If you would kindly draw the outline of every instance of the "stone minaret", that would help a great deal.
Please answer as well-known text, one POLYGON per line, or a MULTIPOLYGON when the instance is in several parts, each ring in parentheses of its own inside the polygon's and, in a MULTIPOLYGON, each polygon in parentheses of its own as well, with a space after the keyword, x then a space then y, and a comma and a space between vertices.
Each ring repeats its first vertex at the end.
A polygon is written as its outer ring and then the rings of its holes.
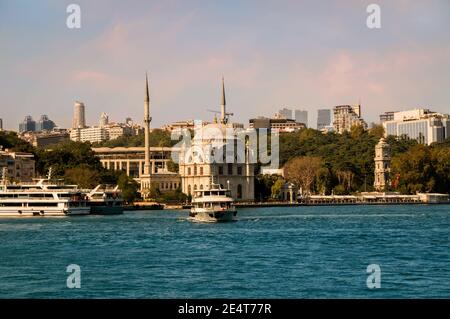
POLYGON ((222 77, 222 86, 221 103, 221 123, 226 124, 227 120, 226 119, 227 114, 226 113, 226 105, 225 90, 224 81, 224 77, 222 77))
POLYGON ((150 165, 150 140, 149 142, 150 134, 150 125, 151 121, 150 112, 150 101, 149 97, 148 78, 146 73, 145 95, 144 106, 144 114, 145 136, 145 154, 144 171, 144 175, 146 176, 150 176, 151 172, 150 165))
POLYGON ((374 172, 375 174, 374 187, 376 191, 385 191, 389 183, 390 166, 391 158, 391 150, 390 145, 386 142, 384 138, 381 138, 375 148, 375 159, 374 157, 375 164, 375 168, 374 172))

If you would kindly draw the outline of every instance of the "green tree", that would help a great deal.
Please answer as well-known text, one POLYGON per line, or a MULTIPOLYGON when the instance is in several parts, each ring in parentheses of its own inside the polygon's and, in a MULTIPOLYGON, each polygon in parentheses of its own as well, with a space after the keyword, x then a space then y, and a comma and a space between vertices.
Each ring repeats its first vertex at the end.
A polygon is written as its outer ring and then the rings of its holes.
POLYGON ((286 182, 283 177, 279 177, 272 186, 271 189, 271 198, 276 199, 278 199, 280 196, 282 188, 285 184, 286 182))
POLYGON ((87 189, 88 188, 93 188, 97 186, 97 185, 101 183, 100 177, 100 173, 98 171, 91 168, 86 165, 80 165, 80 166, 67 169, 65 172, 64 177, 66 182, 78 185, 81 188, 87 189))
POLYGON ((119 178, 117 183, 122 193, 122 198, 123 198, 125 202, 130 203, 134 202, 139 195, 138 193, 139 187, 138 183, 133 179, 129 177, 125 174, 121 174, 119 178))

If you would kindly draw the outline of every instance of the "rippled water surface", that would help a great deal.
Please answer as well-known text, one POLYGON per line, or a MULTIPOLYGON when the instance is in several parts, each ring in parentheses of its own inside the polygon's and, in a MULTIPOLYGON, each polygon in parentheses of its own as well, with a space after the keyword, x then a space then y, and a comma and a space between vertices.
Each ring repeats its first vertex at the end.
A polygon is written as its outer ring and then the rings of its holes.
POLYGON ((86 216, 53 218, 45 217, 0 219, 0 298, 212 298, 340 298, 359 297, 370 298, 393 297, 408 298, 425 297, 450 298, 450 205, 412 206, 354 206, 239 209, 239 222, 218 224, 200 224, 187 221, 187 211, 129 212, 120 216, 86 216), (66 268, 70 263, 81 266, 81 289, 68 289, 66 268), (378 264, 381 268, 381 289, 368 289, 366 268, 369 264, 378 264))

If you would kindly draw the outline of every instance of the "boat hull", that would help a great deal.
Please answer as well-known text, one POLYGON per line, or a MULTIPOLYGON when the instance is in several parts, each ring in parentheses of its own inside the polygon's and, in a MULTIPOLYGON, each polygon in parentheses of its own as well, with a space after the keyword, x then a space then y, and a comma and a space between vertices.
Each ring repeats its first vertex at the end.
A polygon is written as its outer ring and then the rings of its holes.
POLYGON ((90 207, 76 207, 68 209, 63 209, 55 207, 39 207, 27 208, 29 207, 14 208, 0 207, 0 216, 6 217, 27 216, 63 216, 82 215, 86 215, 90 213, 90 207))
POLYGON ((190 213, 190 220, 200 222, 208 222, 212 223, 217 222, 229 222, 236 221, 236 219, 237 211, 233 210, 223 211, 198 211, 192 210, 190 213))
POLYGON ((123 206, 91 206, 91 212, 89 212, 93 215, 116 215, 123 214, 124 208, 123 206))

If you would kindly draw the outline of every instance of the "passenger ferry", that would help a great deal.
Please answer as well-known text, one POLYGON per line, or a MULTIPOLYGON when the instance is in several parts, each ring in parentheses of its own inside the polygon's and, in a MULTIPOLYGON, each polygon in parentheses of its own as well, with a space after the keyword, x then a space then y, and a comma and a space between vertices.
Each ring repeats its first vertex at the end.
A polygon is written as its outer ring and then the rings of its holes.
POLYGON ((231 195, 231 190, 222 188, 219 184, 211 184, 211 188, 204 190, 198 190, 194 191, 194 196, 192 200, 192 206, 189 216, 191 221, 208 222, 220 222, 235 221, 236 219, 237 211, 234 205, 234 201, 231 195))
POLYGON ((112 189, 106 186, 98 185, 97 187, 87 194, 87 195, 91 209, 91 214, 104 215, 111 215, 122 214, 124 210, 122 197, 121 192, 118 188, 118 186, 112 189))
POLYGON ((0 216, 54 216, 77 215, 87 215, 91 211, 85 194, 79 190, 76 185, 65 185, 51 184, 48 179, 40 179, 36 184, 8 184, 4 177, 0 187, 0 216))

